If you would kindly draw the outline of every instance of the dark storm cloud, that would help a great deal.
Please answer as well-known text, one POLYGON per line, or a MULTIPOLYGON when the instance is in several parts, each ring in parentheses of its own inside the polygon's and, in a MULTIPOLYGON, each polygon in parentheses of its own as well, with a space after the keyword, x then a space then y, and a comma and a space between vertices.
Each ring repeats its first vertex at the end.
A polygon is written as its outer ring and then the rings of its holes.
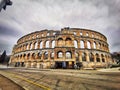
POLYGON ((10 27, 9 26, 0 24, 0 35, 3 35, 8 36, 8 35, 13 36, 17 36, 21 33, 18 31, 17 31, 10 27))

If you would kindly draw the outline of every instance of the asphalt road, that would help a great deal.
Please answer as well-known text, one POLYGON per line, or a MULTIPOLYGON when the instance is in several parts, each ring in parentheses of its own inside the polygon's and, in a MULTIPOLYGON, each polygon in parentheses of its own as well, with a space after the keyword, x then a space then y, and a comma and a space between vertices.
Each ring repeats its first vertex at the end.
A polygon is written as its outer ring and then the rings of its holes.
POLYGON ((51 69, 38 70, 34 69, 24 69, 18 68, 16 69, 12 68, 14 69, 1 69, 0 72, 3 76, 4 75, 12 80, 16 82, 21 86, 25 88, 27 90, 61 90, 120 90, 120 72, 103 72, 91 70, 69 70, 51 69))

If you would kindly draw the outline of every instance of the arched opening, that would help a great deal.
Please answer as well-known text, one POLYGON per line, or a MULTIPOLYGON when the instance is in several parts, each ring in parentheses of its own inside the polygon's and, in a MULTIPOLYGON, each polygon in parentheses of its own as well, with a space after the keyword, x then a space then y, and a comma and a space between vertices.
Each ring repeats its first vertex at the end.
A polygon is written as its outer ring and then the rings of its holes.
POLYGON ((54 59, 54 52, 52 52, 51 55, 51 59, 54 59))
POLYGON ((45 47, 48 48, 49 48, 49 41, 46 41, 45 47))
POLYGON ((35 53, 32 54, 32 59, 35 59, 35 53))
POLYGON ((82 40, 81 39, 80 44, 81 48, 84 48, 84 41, 82 40))
POLYGON ((23 57, 24 61, 26 58, 25 59, 26 55, 26 54, 24 54, 23 57))
POLYGON ((51 35, 49 34, 51 33, 47 33, 47 36, 51 35))
POLYGON ((100 58, 98 53, 96 53, 96 61, 99 62, 100 62, 100 58))
POLYGON ((27 54, 27 59, 30 59, 30 53, 27 54))
POLYGON ((66 54, 66 59, 71 59, 72 57, 72 53, 69 51, 67 51, 66 54))
POLYGON ((80 34, 81 37, 83 35, 81 31, 80 34))
POLYGON ((90 41, 87 41, 87 48, 90 49, 91 49, 91 45, 90 41))
POLYGON ((38 55, 38 59, 41 59, 42 55, 42 52, 39 52, 38 55))
POLYGON ((66 46, 71 46, 72 41, 71 38, 67 37, 65 41, 66 46))
POLYGON ((17 59, 18 61, 20 57, 19 54, 17 59))
POLYGON ((37 49, 37 47, 38 43, 36 42, 33 44, 35 45, 35 49, 37 49))
POLYGON ((93 43, 93 48, 96 49, 96 42, 93 43))
POLYGON ((74 32, 74 35, 76 35, 76 32, 74 32))
POLYGON ((92 37, 94 37, 94 34, 92 34, 92 37))
POLYGON ((57 34, 55 33, 54 31, 53 35, 57 34))
POLYGON ((29 44, 26 44, 26 50, 29 50, 29 44))
POLYGON ((78 48, 78 44, 76 40, 74 40, 74 47, 77 48, 78 48))
POLYGON ((102 48, 104 51, 104 44, 102 44, 102 48))
POLYGON ((82 61, 86 61, 86 53, 82 53, 82 61))
POLYGON ((58 59, 59 58, 63 58, 63 52, 61 51, 60 50, 57 54, 58 59))
POLYGON ((86 35, 88 38, 89 35, 87 31, 86 35))
POLYGON ((48 59, 48 52, 45 52, 44 55, 44 59, 48 59))
POLYGON ((20 59, 22 59, 22 53, 20 56, 20 59))
POLYGON ((89 56, 90 62, 94 62, 94 57, 92 53, 90 53, 89 56))
POLYGON ((55 46, 55 40, 53 40, 52 43, 52 48, 56 47, 55 46))
POLYGON ((101 49, 101 43, 98 43, 98 48, 101 49))
POLYGON ((33 46, 31 42, 30 45, 30 50, 31 50, 33 46))
POLYGON ((105 59, 103 54, 101 54, 102 62, 105 62, 105 59))
POLYGON ((63 39, 62 38, 58 38, 58 45, 61 46, 63 45, 63 39))
POLYGON ((41 40, 40 44, 40 48, 41 50, 43 46, 43 42, 41 40))

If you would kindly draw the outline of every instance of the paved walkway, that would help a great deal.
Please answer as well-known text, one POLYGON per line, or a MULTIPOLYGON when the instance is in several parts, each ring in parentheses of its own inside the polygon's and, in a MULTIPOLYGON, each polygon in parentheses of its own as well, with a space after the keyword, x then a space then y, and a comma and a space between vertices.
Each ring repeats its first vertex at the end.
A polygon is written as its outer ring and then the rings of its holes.
POLYGON ((16 84, 12 81, 1 75, 0 76, 0 90, 24 90, 24 89, 16 84))
MULTIPOLYGON (((25 90, 23 88, 18 85, 14 82, 5 77, 1 75, 0 76, 0 90, 25 90)), ((8 67, 4 65, 1 65, 0 63, 0 69, 11 68, 13 67, 8 67)))
POLYGON ((114 68, 102 69, 101 69, 97 71, 106 72, 120 72, 120 67, 116 67, 118 68, 114 68))

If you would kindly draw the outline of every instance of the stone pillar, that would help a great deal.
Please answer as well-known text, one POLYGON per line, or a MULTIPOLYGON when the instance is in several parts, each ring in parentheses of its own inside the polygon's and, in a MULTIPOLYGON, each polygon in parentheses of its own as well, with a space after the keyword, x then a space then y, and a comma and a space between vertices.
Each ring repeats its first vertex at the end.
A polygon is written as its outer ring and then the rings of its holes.
POLYGON ((41 48, 45 48, 45 43, 47 42, 43 41, 42 44, 43 42, 43 47, 41 48))
POLYGON ((80 50, 79 57, 79 61, 82 62, 82 52, 80 50))
POLYGON ((52 41, 50 39, 49 44, 49 48, 52 48, 52 41))
POLYGON ((26 69, 28 66, 28 62, 26 62, 25 65, 26 69))
POLYGON ((96 62, 96 55, 94 54, 93 55, 95 64, 96 62))
POLYGON ((85 47, 83 48, 87 48, 87 43, 85 39, 84 44, 85 47))
POLYGON ((42 51, 41 61, 42 60, 44 60, 44 52, 42 51))
POLYGON ((40 62, 37 62, 37 67, 39 70, 40 66, 40 62))
POLYGON ((89 58, 89 53, 87 51, 86 56, 86 61, 89 62, 90 61, 89 58))
POLYGON ((98 47, 98 43, 96 41, 96 49, 100 49, 98 47))
POLYGON ((93 42, 92 40, 90 45, 91 47, 91 49, 94 49, 93 42))
POLYGON ((38 42, 37 47, 38 50, 40 47, 40 42, 38 40, 37 44, 38 42))
POLYGON ((50 58, 50 54, 51 54, 49 50, 48 53, 48 60, 52 59, 50 58))
POLYGON ((80 40, 78 43, 78 48, 80 48, 80 40))

